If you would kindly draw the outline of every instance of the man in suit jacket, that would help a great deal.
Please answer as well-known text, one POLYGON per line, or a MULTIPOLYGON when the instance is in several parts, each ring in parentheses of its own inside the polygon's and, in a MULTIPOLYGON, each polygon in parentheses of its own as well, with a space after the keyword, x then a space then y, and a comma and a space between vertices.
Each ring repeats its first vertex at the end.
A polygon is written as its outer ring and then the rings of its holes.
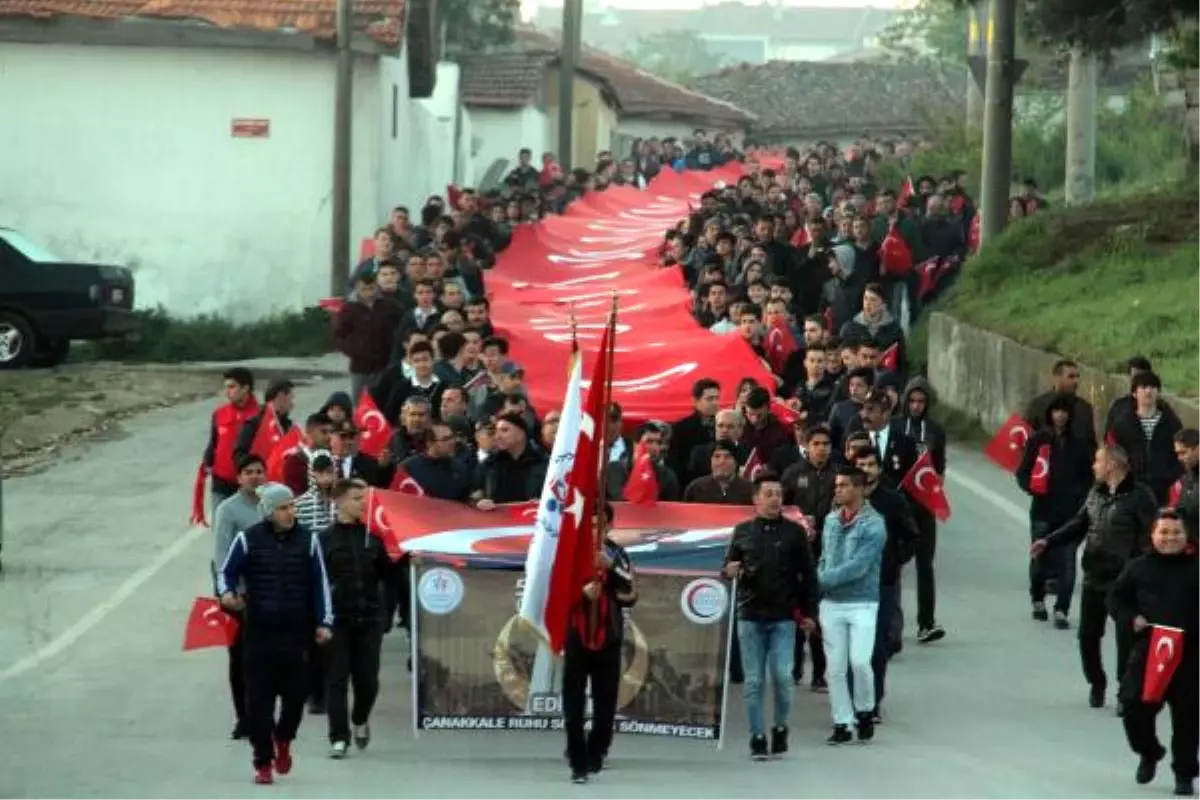
POLYGON ((710 378, 701 378, 692 386, 693 413, 672 426, 667 464, 681 481, 685 484, 695 477, 689 474, 689 462, 692 451, 698 446, 715 442, 715 417, 719 409, 720 399, 720 383, 710 378))

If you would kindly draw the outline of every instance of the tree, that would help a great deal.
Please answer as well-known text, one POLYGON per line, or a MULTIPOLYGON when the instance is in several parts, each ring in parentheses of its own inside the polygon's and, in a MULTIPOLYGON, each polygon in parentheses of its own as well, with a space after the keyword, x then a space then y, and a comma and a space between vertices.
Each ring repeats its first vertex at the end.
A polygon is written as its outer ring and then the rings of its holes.
POLYGON ((519 18, 521 0, 439 0, 436 5, 444 32, 447 55, 452 58, 462 54, 482 52, 509 44, 512 40, 513 27, 519 18))
POLYGON ((945 0, 920 0, 913 8, 900 12, 880 35, 880 44, 899 60, 911 61, 915 59, 965 65, 967 57, 967 8, 958 6, 945 0))
POLYGON ((710 50, 706 43, 694 29, 642 35, 620 55, 647 72, 677 83, 686 84, 697 76, 718 70, 726 64, 726 59, 710 50))

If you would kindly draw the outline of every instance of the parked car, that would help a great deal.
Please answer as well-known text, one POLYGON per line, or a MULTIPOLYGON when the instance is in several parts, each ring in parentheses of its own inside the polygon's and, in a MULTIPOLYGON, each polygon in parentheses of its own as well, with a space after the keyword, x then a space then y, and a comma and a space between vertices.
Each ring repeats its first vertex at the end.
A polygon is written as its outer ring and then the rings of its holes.
POLYGON ((93 340, 124 337, 133 331, 135 323, 133 314, 134 280, 130 270, 121 266, 75 263, 60 258, 13 229, 0 227, 0 369, 13 369, 28 366, 54 366, 66 359, 72 340, 93 340))

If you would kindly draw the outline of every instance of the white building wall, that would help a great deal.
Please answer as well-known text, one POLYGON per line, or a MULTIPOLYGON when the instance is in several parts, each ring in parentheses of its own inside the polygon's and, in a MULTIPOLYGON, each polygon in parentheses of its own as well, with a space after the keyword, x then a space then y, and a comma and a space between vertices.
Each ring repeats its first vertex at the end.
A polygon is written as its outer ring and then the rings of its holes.
POLYGON ((526 147, 532 151, 535 165, 540 165, 541 153, 555 149, 550 143, 550 124, 545 113, 535 107, 527 107, 520 109, 495 109, 475 106, 470 111, 473 146, 471 158, 475 180, 479 181, 497 159, 504 159, 510 162, 509 169, 516 164, 518 153, 521 148, 526 147))
MULTIPOLYGON (((0 223, 14 226, 68 258, 126 264, 136 272, 138 306, 162 305, 179 315, 214 313, 244 319, 308 305, 329 293, 334 63, 332 56, 282 51, 2 44, 0 48, 0 223), (269 138, 232 138, 230 129, 233 118, 270 119, 269 138)), ((368 233, 379 220, 383 158, 378 132, 382 124, 379 59, 361 58, 355 69, 352 229, 368 233)), ((400 129, 408 128, 408 102, 403 102, 400 129)))

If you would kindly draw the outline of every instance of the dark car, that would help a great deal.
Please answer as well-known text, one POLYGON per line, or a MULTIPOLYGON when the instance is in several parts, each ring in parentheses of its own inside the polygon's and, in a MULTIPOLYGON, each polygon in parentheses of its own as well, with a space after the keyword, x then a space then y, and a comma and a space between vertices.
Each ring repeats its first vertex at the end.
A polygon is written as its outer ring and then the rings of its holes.
POLYGON ((119 266, 74 263, 60 259, 14 230, 0 227, 0 369, 12 369, 27 366, 54 366, 66 358, 72 340, 92 340, 122 337, 133 331, 134 279, 129 269, 119 266))

